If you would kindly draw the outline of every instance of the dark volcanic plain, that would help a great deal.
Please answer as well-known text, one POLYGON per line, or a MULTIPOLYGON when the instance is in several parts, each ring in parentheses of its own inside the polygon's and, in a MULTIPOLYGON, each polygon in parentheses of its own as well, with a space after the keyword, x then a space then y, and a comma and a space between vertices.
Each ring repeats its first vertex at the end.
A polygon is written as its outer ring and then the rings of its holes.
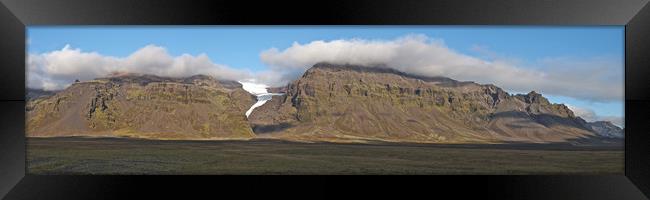
POLYGON ((60 138, 28 138, 27 145, 28 173, 33 174, 600 174, 623 174, 624 160, 622 145, 577 146, 568 144, 501 144, 497 145, 485 144, 417 144, 395 143, 353 144, 327 143, 302 143, 277 140, 256 139, 245 141, 182 141, 104 138, 58 137, 60 138))

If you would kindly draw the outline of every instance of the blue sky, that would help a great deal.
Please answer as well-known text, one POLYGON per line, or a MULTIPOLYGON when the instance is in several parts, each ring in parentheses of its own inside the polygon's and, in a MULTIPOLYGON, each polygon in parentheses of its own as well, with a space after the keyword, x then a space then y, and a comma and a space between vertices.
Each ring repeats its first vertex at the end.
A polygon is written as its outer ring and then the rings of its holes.
POLYGON ((486 46, 504 56, 520 58, 526 60, 535 60, 547 57, 607 55, 622 57, 624 50, 622 26, 571 27, 539 26, 528 27, 462 26, 449 27, 445 26, 353 26, 333 27, 311 26, 267 26, 252 27, 230 26, 188 26, 180 28, 175 26, 132 26, 102 26, 92 27, 82 26, 78 27, 70 26, 30 26, 28 30, 29 45, 28 52, 39 53, 60 49, 67 44, 88 51, 96 51, 106 55, 125 56, 148 44, 154 44, 166 47, 172 55, 206 53, 213 59, 234 66, 249 68, 253 70, 264 69, 265 65, 257 58, 260 52, 271 47, 286 48, 296 41, 302 43, 318 40, 330 40, 346 38, 391 39, 408 34, 417 33, 425 34, 433 38, 442 38, 450 48, 471 55, 478 55, 470 49, 477 45, 486 46))
MULTIPOLYGON (((624 28, 619 26, 566 27, 548 26, 386 26, 259 26, 252 27, 230 26, 30 26, 27 30, 27 47, 29 55, 42 55, 61 50, 67 45, 82 52, 95 52, 104 56, 126 57, 148 45, 155 45, 163 48, 172 56, 205 54, 211 61, 236 69, 245 69, 254 73, 278 69, 272 67, 273 63, 260 58, 263 52, 275 47, 281 52, 291 48, 295 42, 306 46, 314 41, 351 40, 357 39, 389 41, 412 34, 423 35, 431 39, 442 40, 447 48, 460 54, 490 61, 495 60, 503 60, 514 63, 518 68, 544 71, 548 60, 556 59, 579 61, 569 63, 594 63, 595 58, 605 58, 608 63, 614 63, 613 69, 620 68, 620 72, 612 75, 615 81, 622 82, 624 50, 624 28), (592 59, 588 62, 581 61, 592 59)), ((567 96, 565 92, 556 94, 545 94, 552 102, 568 104, 592 110, 599 116, 623 116, 623 100, 598 100, 567 96)), ((37 77, 48 76, 44 74, 37 77)))

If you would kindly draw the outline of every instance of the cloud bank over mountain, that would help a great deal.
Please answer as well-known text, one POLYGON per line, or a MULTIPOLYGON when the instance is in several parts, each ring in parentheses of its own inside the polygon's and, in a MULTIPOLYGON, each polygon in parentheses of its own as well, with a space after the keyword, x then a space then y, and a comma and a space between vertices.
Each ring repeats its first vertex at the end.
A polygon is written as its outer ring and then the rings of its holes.
POLYGON ((96 52, 85 52, 80 49, 67 45, 59 50, 38 54, 29 54, 27 61, 27 83, 28 87, 49 90, 56 90, 65 88, 75 80, 90 80, 99 77, 105 77, 112 73, 130 73, 153 74, 162 76, 177 77, 182 77, 200 74, 205 74, 213 76, 220 79, 229 80, 239 80, 248 78, 252 78, 252 73, 246 70, 236 69, 230 67, 226 65, 214 63, 206 54, 200 54, 196 56, 185 54, 178 56, 173 56, 169 54, 165 48, 154 45, 148 45, 139 49, 126 57, 117 57, 102 55, 96 52))
POLYGON ((344 39, 327 41, 320 40, 302 44, 296 42, 288 48, 282 49, 272 48, 262 51, 259 58, 268 67, 266 71, 251 72, 245 69, 232 67, 214 62, 205 54, 194 55, 184 54, 177 56, 171 56, 163 46, 147 45, 125 57, 106 56, 96 52, 86 52, 68 45, 59 50, 37 54, 28 54, 28 87, 50 90, 61 89, 72 83, 75 79, 87 80, 108 75, 115 72, 144 73, 175 77, 189 76, 197 74, 207 74, 220 79, 231 80, 253 79, 257 82, 273 86, 281 86, 299 77, 306 69, 319 62, 328 62, 342 64, 376 65, 383 64, 411 74, 430 76, 444 76, 459 80, 494 84, 512 92, 527 92, 533 90, 546 94, 599 102, 620 101, 623 97, 623 63, 609 58, 545 58, 526 66, 512 60, 499 58, 483 48, 472 48, 487 55, 488 59, 464 54, 447 47, 442 40, 429 38, 423 35, 409 35, 391 40, 344 39))
MULTIPOLYGON (((264 71, 248 71, 245 66, 232 67, 212 61, 205 53, 197 55, 184 54, 177 56, 170 55, 164 47, 151 44, 138 49, 126 57, 116 57, 87 51, 67 45, 61 49, 42 53, 30 53, 27 59, 27 87, 49 90, 57 90, 65 88, 76 80, 88 80, 109 75, 113 73, 136 73, 175 77, 183 77, 199 74, 207 74, 219 79, 241 81, 245 80, 272 86, 281 86, 300 77, 308 68, 319 62, 328 62, 340 64, 377 65, 384 65, 412 74, 428 76, 444 76, 459 80, 494 84, 512 92, 527 92, 533 90, 550 95, 571 97, 585 101, 604 102, 619 101, 623 99, 623 62, 607 57, 577 58, 573 57, 553 58, 546 58, 523 64, 515 59, 504 58, 482 46, 476 45, 471 50, 485 56, 472 56, 458 52, 446 46, 443 40, 430 38, 424 35, 408 35, 390 40, 344 39, 326 41, 318 40, 302 44, 297 42, 284 49, 272 48, 262 51, 258 57, 268 69, 264 71)), ((623 124, 623 117, 607 116, 599 116, 591 109, 572 106, 571 110, 588 121, 611 121, 619 126, 623 124)))
POLYGON ((572 110, 575 115, 580 117, 590 122, 599 121, 608 121, 620 127, 624 127, 624 117, 620 116, 602 116, 597 114, 594 110, 588 108, 573 106, 575 105, 567 105, 568 108, 572 110))
POLYGON ((587 59, 565 58, 550 58, 539 60, 532 66, 523 67, 516 62, 506 59, 483 59, 463 54, 447 47, 442 40, 433 39, 423 35, 409 35, 393 40, 346 39, 327 41, 314 41, 303 44, 295 42, 289 47, 285 49, 272 48, 264 51, 260 54, 260 58, 271 70, 266 81, 273 85, 280 85, 291 79, 296 78, 309 67, 318 62, 328 62, 342 64, 374 65, 383 64, 408 73, 427 76, 444 76, 459 80, 494 84, 510 91, 525 92, 533 90, 547 94, 572 97, 592 101, 620 101, 623 97, 623 63, 610 58, 591 58, 587 59))

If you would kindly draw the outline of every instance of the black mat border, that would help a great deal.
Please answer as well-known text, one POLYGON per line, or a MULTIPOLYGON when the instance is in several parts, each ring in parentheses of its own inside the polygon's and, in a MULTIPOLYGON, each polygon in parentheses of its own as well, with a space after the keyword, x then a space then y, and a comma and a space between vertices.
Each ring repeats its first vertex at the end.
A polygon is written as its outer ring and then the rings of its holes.
POLYGON ((650 34, 650 8, 645 0, 626 1, 606 0, 497 0, 415 1, 411 0, 391 1, 253 1, 107 0, 92 1, 86 0, 0 0, 0 131, 0 197, 6 194, 5 199, 129 199, 139 197, 189 197, 197 195, 213 195, 217 192, 230 194, 299 197, 303 191, 312 195, 336 197, 343 191, 355 191, 368 195, 407 197, 424 194, 430 196, 455 195, 459 197, 473 196, 488 199, 646 199, 650 192, 650 144, 650 121, 647 116, 650 111, 650 34), (204 176, 45 176, 25 175, 24 117, 25 71, 25 25, 186 25, 555 25, 626 25, 625 38, 625 88, 626 132, 625 176, 427 176, 409 177, 395 176, 381 177, 367 176, 353 179, 338 177, 310 177, 204 176))

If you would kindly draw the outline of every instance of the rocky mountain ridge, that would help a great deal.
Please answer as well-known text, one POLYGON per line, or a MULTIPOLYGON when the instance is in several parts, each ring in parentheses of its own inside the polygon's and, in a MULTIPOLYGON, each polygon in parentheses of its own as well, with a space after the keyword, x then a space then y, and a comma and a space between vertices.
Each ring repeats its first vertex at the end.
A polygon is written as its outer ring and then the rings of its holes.
POLYGON ((76 83, 62 91, 54 93, 37 93, 27 102, 27 135, 33 137, 82 136, 133 137, 155 139, 248 139, 257 137, 304 141, 358 142, 371 141, 450 143, 487 143, 522 142, 535 143, 558 142, 587 143, 598 141, 602 138, 621 138, 623 130, 608 122, 588 122, 577 116, 565 105, 551 103, 542 95, 534 91, 526 94, 510 94, 495 85, 453 80, 445 77, 428 77, 411 75, 383 66, 365 66, 318 63, 305 72, 303 76, 284 87, 267 89, 271 93, 286 93, 275 97, 253 111, 247 119, 244 114, 256 101, 255 97, 244 90, 239 82, 217 80, 209 76, 199 75, 183 78, 160 77, 151 75, 125 74, 76 83))
POLYGON ((279 91, 287 91, 283 98, 275 98, 253 112, 249 118, 256 133, 297 140, 363 140, 367 139, 376 140, 418 142, 558 142, 590 140, 598 136, 589 123, 578 117, 566 106, 561 104, 552 104, 540 94, 533 91, 527 94, 509 94, 497 86, 458 81, 444 77, 429 77, 415 76, 382 66, 339 65, 327 63, 318 63, 304 73, 302 77, 279 91))

